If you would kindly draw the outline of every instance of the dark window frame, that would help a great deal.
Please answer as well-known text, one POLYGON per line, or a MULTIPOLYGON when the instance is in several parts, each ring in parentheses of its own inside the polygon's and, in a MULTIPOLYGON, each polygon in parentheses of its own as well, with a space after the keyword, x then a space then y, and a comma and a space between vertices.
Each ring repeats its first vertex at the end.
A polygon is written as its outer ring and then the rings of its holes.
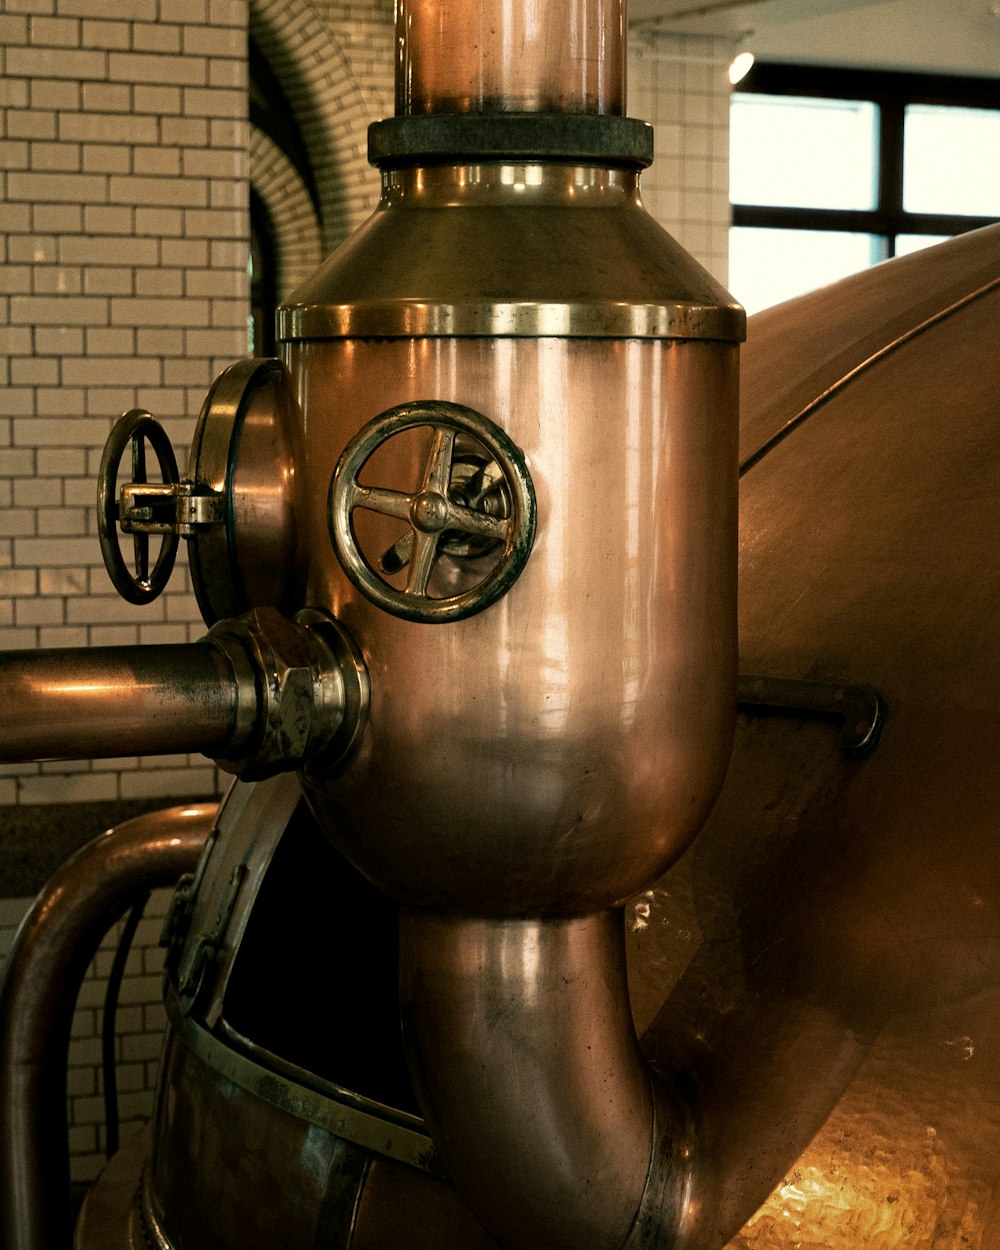
POLYGON ((880 235, 886 259, 895 255, 896 235, 955 235, 993 223, 998 218, 963 215, 906 212, 903 207, 903 134, 905 106, 913 103, 963 108, 1000 109, 1000 79, 954 77, 946 75, 844 69, 774 62, 758 63, 734 89, 734 94, 749 93, 863 101, 874 103, 878 108, 877 202, 874 210, 826 209, 732 204, 732 225, 738 227, 822 230, 880 235))

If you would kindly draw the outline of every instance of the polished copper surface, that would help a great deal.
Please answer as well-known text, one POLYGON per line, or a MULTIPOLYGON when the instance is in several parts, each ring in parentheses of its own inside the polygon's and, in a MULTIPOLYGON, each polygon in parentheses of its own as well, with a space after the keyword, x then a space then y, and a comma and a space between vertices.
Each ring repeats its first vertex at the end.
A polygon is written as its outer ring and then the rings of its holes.
POLYGON ((17 708, 17 719, 5 718, 0 729, 0 758, 6 761, 114 757, 130 752, 146 754, 194 750, 221 755, 238 725, 236 684, 231 665, 220 650, 210 645, 166 644, 144 646, 10 652, 0 655, 0 669, 7 697, 17 708))
MULTIPOLYGON (((1000 268, 1000 234, 992 227, 959 236, 944 246, 937 246, 846 278, 842 282, 757 314, 753 320, 754 348, 746 353, 741 389, 740 459, 745 464, 809 407, 824 403, 831 391, 845 385, 870 385, 859 375, 897 345, 920 338, 956 305, 976 300, 978 292, 996 285, 1000 268)), ((923 345, 914 342, 915 351, 920 352, 923 345)))
MULTIPOLYGON (((991 730, 1000 701, 997 538, 1000 467, 995 429, 996 353, 991 349, 1000 295, 1000 232, 994 231, 862 275, 841 286, 753 319, 745 367, 740 630, 743 669, 768 676, 877 687, 888 711, 879 747, 861 761, 843 754, 834 725, 797 713, 741 716, 723 793, 700 836, 672 869, 639 893, 625 908, 633 1013, 649 1067, 673 1089, 675 1154, 655 1156, 656 1195, 642 1197, 636 1153, 657 1130, 630 1032, 609 916, 528 919, 411 913, 404 919, 404 999, 417 1076, 433 1131, 470 1200, 514 1246, 559 1244, 563 1194, 603 1158, 613 1199, 566 1206, 568 1224, 586 1245, 595 1221, 615 1222, 624 1192, 641 1205, 631 1241, 598 1230, 597 1245, 679 1244, 704 1249, 993 1250, 1000 1237, 1000 1060, 996 1046, 1000 968, 995 802, 1000 776, 991 730), (883 326, 855 324, 856 308, 881 311, 883 326), (784 389, 787 403, 771 405, 769 379, 784 389), (617 1132, 593 1131, 604 1109, 617 1132)), ((357 419, 399 397, 400 357, 424 379, 471 378, 458 400, 494 394, 481 380, 509 374, 594 380, 566 343, 348 343, 298 343, 290 353, 309 415, 333 389, 356 397, 357 419), (372 366, 367 383, 354 385, 362 354, 372 366), (518 368, 496 372, 505 350, 518 368)), ((397 657, 372 674, 376 692, 401 670, 421 697, 496 728, 496 662, 434 642, 436 628, 378 618, 339 581, 334 565, 315 566, 312 594, 329 594, 363 640, 414 651, 412 671, 397 657), (461 663, 485 664, 483 686, 455 684, 461 663), (422 633, 443 650, 421 651, 422 633)), ((232 1112, 208 1074, 174 1082, 181 1143, 207 1106, 221 1127, 232 1112)), ((394 708, 416 749, 399 769, 433 773, 450 739, 413 707, 394 708)), ((209 927, 245 849, 231 836, 201 895, 196 930, 209 927)), ((641 344, 645 355, 695 365, 720 345, 641 344)), ((500 408, 537 466, 555 463, 543 436, 500 408)), ((565 546, 562 570, 584 571, 600 542, 565 546)), ((318 1201, 286 1224, 308 1246, 318 1201)), ((274 1113, 258 1106, 245 1113, 243 1133, 258 1132, 274 1113)), ((614 484, 617 449, 612 439, 600 465, 614 484)), ((569 481, 595 483, 566 452, 569 481)), ((601 424, 591 410, 573 405, 584 430, 601 424)), ((375 818, 393 797, 366 790, 375 818)), ((399 835, 407 881, 420 874, 399 835)), ((192 1199, 170 1178, 172 1209, 192 1199)), ((462 803, 470 770, 451 770, 462 803)), ((369 829, 358 800, 358 846, 369 829)), ((188 1244, 203 1250, 192 1216, 188 1244)), ((235 912, 233 944, 247 914, 235 912)))
MULTIPOLYGON (((282 366, 268 367, 244 463, 238 426, 246 389, 208 408, 197 467, 211 493, 225 477, 227 525, 195 545, 202 607, 211 620, 229 593, 304 596, 306 614, 333 613, 348 641, 330 671, 280 644, 290 624, 275 624, 273 647, 253 633, 235 691, 253 691, 263 744, 248 776, 299 763, 324 882, 334 850, 407 911, 399 925, 407 1058, 434 1149, 417 1148, 414 1173, 450 1170, 472 1214, 449 1196, 457 1230, 476 1218, 504 1250, 653 1250, 676 1245, 703 1227, 701 1140, 680 1090, 654 1081, 635 1041, 625 982, 619 906, 680 856, 713 806, 731 746, 736 692, 737 357, 743 310, 644 213, 635 170, 650 159, 643 131, 624 118, 624 9, 614 0, 469 4, 405 0, 400 9, 399 125, 410 134, 484 135, 516 111, 524 144, 510 159, 442 141, 432 161, 383 130, 383 199, 369 223, 296 293, 279 320, 282 366), (355 497, 406 498, 416 572, 403 569, 399 509, 350 516, 336 554, 327 539, 327 500, 339 454, 360 431, 406 405, 459 405, 480 415, 470 441, 494 441, 533 489, 516 578, 465 619, 409 620, 363 593, 341 566, 352 544, 397 556, 381 566, 404 587, 440 601, 478 586, 490 554, 454 534, 420 543, 458 507, 441 433, 417 428, 379 446, 351 480, 355 497), (342 756, 306 751, 316 735, 337 732, 348 675, 371 696, 355 699, 342 756), (302 577, 274 586, 268 569, 288 558, 302 577), (260 487, 277 470, 273 500, 260 487)), ((275 843, 295 791, 286 780, 230 796, 211 852, 172 916, 168 971, 173 1029, 161 1087, 156 1140, 138 1211, 147 1241, 174 1250, 232 1250, 249 1244, 352 1245, 370 1155, 389 1155, 392 1133, 370 1141, 372 1107, 255 1007, 260 995, 287 986, 324 934, 275 963, 251 919, 282 861, 275 843), (321 1120, 342 1097, 365 1116, 321 1120), (296 1090, 337 1087, 322 1105, 296 1090)), ((387 1106, 378 1114, 419 1141, 424 1127, 412 1113, 387 1106)), ((246 623, 225 621, 209 637, 244 643, 246 623)), ((303 909, 296 894, 278 893, 277 923, 303 909)), ((328 897, 312 894, 311 917, 332 912, 328 897)), ((326 970, 302 994, 323 1001, 326 970)))
POLYGON ((188 546, 191 576, 202 615, 208 624, 262 606, 275 606, 289 613, 302 605, 302 565, 297 524, 297 472, 303 455, 299 442, 302 421, 292 407, 292 392, 280 361, 255 359, 237 362, 222 373, 205 398, 192 446, 187 476, 197 490, 225 498, 225 522, 197 530, 188 546))
POLYGON ((630 907, 631 975, 647 1053, 657 1068, 694 1073, 703 1103, 705 1244, 743 1250, 993 1247, 1000 1243, 1000 1060, 995 1041, 1000 1003, 1000 869, 995 834, 1000 771, 994 734, 1000 697, 999 443, 996 436, 997 361, 995 329, 1000 311, 1000 228, 891 264, 751 319, 744 369, 746 456, 805 407, 810 414, 744 473, 741 492, 741 666, 756 672, 873 684, 888 707, 881 744, 866 761, 845 758, 827 724, 797 716, 741 719, 727 781, 711 818, 687 857, 630 907))
POLYGON ((401 116, 459 112, 552 111, 622 113, 625 107, 625 6, 623 0, 566 0, 558 5, 534 0, 401 0, 396 7, 398 61, 396 71, 396 114, 401 116))
POLYGON ((253 1096, 226 1082, 174 1039, 165 1053, 161 1081, 161 1107, 147 1185, 141 1199, 146 1225, 161 1228, 173 1250, 242 1250, 249 1246, 349 1246, 356 1198, 363 1184, 367 1154, 359 1148, 296 1117, 292 1112, 261 1104, 253 1096), (291 1229, 297 1241, 288 1240, 291 1229))
POLYGON ((697 339, 739 342, 746 326, 743 310, 722 287, 643 209, 637 171, 572 164, 494 162, 384 171, 380 204, 365 224, 330 256, 311 278, 297 288, 278 312, 279 336, 284 339, 460 336, 697 339))
MULTIPOLYGON (((650 1143, 654 1138, 654 1094, 649 1074, 638 1049, 624 986, 624 953, 620 915, 610 912, 566 921, 450 919, 411 911, 403 913, 401 932, 401 999, 404 1029, 414 1067, 414 1082, 434 1139, 450 1161, 455 1183, 502 1245, 574 1250, 624 1245, 639 1209, 650 1169, 650 1143)), ((683 1227, 685 1178, 679 1168, 658 1219, 671 1228, 683 1227)), ((676 1114, 669 1125, 655 1125, 655 1136, 684 1136, 676 1114)))
MULTIPOLYGON (((726 763, 734 702, 735 346, 697 341, 446 340, 292 343, 287 351, 313 453, 306 465, 307 532, 316 535, 308 594, 331 607, 359 643, 371 671, 370 721, 360 748, 335 779, 307 776, 306 793, 342 851, 389 894, 415 904, 483 914, 578 913, 621 902, 680 853, 708 810, 726 763), (532 556, 507 595, 485 613, 451 624, 421 626, 392 617, 360 595, 323 547, 326 488, 338 449, 359 424, 416 394, 470 404, 501 426, 525 455, 538 493, 538 529, 532 556), (503 833, 486 834, 500 817, 503 833)), ((426 456, 419 442, 382 463, 380 483, 413 487, 426 456)), ((380 539, 389 548, 402 531, 386 523, 380 539)))

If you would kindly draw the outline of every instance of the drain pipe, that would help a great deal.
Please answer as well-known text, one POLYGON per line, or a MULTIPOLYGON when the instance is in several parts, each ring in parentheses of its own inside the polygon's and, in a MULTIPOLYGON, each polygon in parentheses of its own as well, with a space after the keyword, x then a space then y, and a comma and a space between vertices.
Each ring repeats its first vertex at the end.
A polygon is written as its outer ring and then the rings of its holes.
POLYGON ((193 870, 216 817, 217 806, 213 803, 173 808, 127 820, 83 847, 56 872, 23 921, 6 964, 0 991, 0 1244, 7 1250, 68 1250, 72 1243, 67 1128, 67 1058, 76 999, 86 970, 111 926, 148 890, 174 885, 183 874, 193 870))
POLYGON ((640 1052, 630 1014, 621 912, 610 910, 579 918, 539 920, 461 918, 404 910, 401 920, 401 1004, 414 1084, 434 1141, 446 1158, 456 1183, 501 1247, 545 1246, 545 1250, 665 1250, 682 1242, 690 1227, 694 1138, 679 1103, 655 1082, 640 1052))

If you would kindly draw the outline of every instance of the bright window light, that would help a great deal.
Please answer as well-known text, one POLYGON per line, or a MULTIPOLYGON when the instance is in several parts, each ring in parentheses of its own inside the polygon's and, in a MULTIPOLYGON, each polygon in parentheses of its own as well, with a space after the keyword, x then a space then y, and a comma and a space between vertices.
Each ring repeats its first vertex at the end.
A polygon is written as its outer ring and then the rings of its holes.
POLYGON ((922 250, 927 247, 946 241, 953 236, 947 235, 932 235, 898 234, 895 238, 895 254, 898 256, 907 255, 922 250))
POLYGON ((877 136, 878 108, 871 102, 738 93, 733 96, 730 114, 730 199, 738 204, 850 209, 872 209, 876 202, 877 136))
POLYGON ((730 231, 730 255, 729 288, 750 314, 859 271, 882 259, 882 243, 878 236, 859 233, 767 228, 737 227, 730 231))
POLYGON ((1000 216, 1000 111, 915 104, 907 106, 904 115, 904 209, 908 212, 947 213, 994 217, 1000 216))

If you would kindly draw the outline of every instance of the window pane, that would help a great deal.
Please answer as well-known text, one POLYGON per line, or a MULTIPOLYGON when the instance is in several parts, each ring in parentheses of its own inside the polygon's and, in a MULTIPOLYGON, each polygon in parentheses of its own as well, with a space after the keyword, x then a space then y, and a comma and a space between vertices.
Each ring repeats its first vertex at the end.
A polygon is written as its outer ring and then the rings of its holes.
POLYGON ((730 114, 730 199, 738 204, 854 209, 871 209, 876 205, 877 107, 868 102, 773 96, 751 93, 733 93, 730 114))
POLYGON ((880 236, 841 232, 737 227, 730 230, 730 257, 729 286, 735 297, 752 313, 863 269, 883 258, 883 242, 880 236))
POLYGON ((895 240, 895 255, 898 256, 911 254, 930 246, 946 241, 953 236, 945 235, 929 235, 897 234, 895 240))
POLYGON ((909 212, 958 213, 976 216, 1000 217, 1000 111, 924 105, 906 106, 904 120, 904 209, 909 212))

